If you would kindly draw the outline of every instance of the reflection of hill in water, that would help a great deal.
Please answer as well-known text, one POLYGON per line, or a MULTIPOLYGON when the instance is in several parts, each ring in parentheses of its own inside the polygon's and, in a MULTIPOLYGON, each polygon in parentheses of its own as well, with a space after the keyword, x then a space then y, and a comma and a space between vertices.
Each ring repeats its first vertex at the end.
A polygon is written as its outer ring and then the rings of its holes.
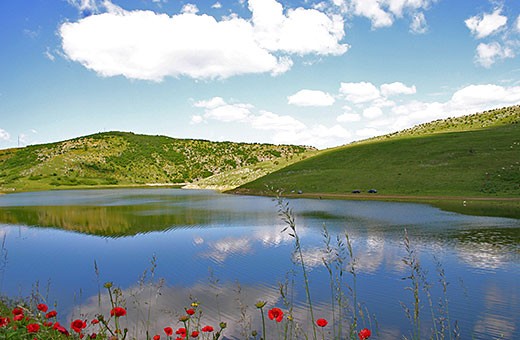
POLYGON ((43 227, 58 228, 88 234, 113 237, 135 235, 141 233, 164 230, 178 226, 184 227, 205 224, 210 220, 210 213, 200 210, 181 210, 175 207, 169 207, 149 205, 142 206, 52 206, 8 207, 0 208, 0 223, 43 227))

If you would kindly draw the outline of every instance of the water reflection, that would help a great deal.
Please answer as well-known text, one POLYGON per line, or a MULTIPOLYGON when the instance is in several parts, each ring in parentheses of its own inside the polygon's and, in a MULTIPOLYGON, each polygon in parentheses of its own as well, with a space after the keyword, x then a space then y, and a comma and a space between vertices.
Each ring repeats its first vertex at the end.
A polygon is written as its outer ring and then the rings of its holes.
MULTIPOLYGON (((227 333, 241 340, 245 324, 257 328, 260 316, 254 305, 258 299, 267 300, 270 306, 282 306, 278 284, 295 275, 294 296, 295 314, 304 325, 308 312, 304 305, 305 297, 298 258, 294 256, 294 239, 281 231, 284 226, 277 215, 275 204, 269 198, 236 196, 178 190, 138 191, 130 190, 102 191, 59 193, 35 193, 0 197, 0 237, 5 236, 8 257, 2 268, 0 286, 4 295, 29 294, 33 283, 52 281, 53 297, 69 310, 78 303, 69 301, 79 288, 88 297, 72 314, 86 313, 90 315, 99 312, 93 265, 95 260, 101 271, 101 281, 113 281, 123 288, 129 310, 129 325, 142 325, 150 305, 154 331, 173 324, 193 296, 201 302, 205 320, 215 326, 221 316, 230 326, 227 333), (157 276, 164 279, 164 286, 135 284, 152 255, 158 259, 157 276), (210 270, 215 274, 218 285, 207 283, 210 270), (249 306, 247 315, 241 314, 241 306, 249 306), (49 271, 49 263, 61 270, 49 271)), ((376 202, 334 201, 299 199, 289 202, 294 210, 305 263, 311 276, 311 288, 320 317, 331 318, 330 305, 329 276, 322 263, 330 259, 326 253, 322 228, 325 223, 334 244, 337 236, 343 243, 347 232, 352 243, 357 264, 359 298, 377 317, 382 339, 400 339, 410 328, 398 302, 410 299, 401 279, 409 270, 403 263, 403 233, 406 228, 424 268, 434 275, 430 280, 436 284, 435 267, 439 260, 450 275, 450 314, 464 325, 464 335, 475 335, 475 339, 487 339, 503 331, 505 338, 520 338, 516 321, 520 315, 520 294, 517 281, 520 274, 520 220, 466 216, 441 211, 425 205, 376 202), (468 287, 464 289, 455 284, 460 280, 468 287)), ((106 299, 102 297, 103 310, 108 310, 106 299)))

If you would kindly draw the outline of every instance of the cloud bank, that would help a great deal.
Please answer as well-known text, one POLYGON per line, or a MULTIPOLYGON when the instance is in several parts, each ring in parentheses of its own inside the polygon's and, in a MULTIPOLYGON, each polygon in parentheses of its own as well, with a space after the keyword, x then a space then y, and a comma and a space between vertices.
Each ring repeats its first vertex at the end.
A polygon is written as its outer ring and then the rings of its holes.
POLYGON ((236 75, 266 73, 277 75, 287 71, 293 66, 292 55, 341 55, 347 51, 348 45, 340 42, 344 36, 344 23, 342 17, 312 9, 295 8, 285 11, 280 3, 274 0, 248 0, 249 8, 252 14, 251 21, 234 15, 218 20, 209 15, 201 14, 195 5, 186 4, 180 14, 170 15, 141 10, 127 11, 105 0, 103 4, 104 12, 87 16, 76 22, 64 22, 59 29, 63 51, 66 57, 105 77, 121 75, 130 79, 160 81, 167 77, 177 77, 184 76, 196 79, 228 78, 236 75))

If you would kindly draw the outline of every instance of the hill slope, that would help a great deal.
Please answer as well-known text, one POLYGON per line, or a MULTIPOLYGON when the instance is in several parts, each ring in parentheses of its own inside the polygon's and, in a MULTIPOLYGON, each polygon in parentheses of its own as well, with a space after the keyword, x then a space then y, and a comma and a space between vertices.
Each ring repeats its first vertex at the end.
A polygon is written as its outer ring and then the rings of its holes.
POLYGON ((402 132, 323 151, 313 157, 291 165, 240 187, 236 192, 245 193, 272 193, 272 189, 289 192, 350 194, 354 190, 365 192, 373 187, 379 191, 378 195, 443 196, 487 196, 520 197, 520 106, 514 106, 473 115, 432 122, 402 132))
POLYGON ((237 185, 265 174, 265 172, 255 172, 255 168, 261 168, 262 162, 269 162, 271 171, 314 153, 313 149, 299 146, 221 142, 211 142, 202 140, 177 139, 161 136, 150 136, 121 132, 106 132, 56 143, 30 146, 23 148, 0 150, 0 191, 30 190, 108 185, 163 184, 188 183, 224 172, 248 169, 252 176, 237 180, 237 185))

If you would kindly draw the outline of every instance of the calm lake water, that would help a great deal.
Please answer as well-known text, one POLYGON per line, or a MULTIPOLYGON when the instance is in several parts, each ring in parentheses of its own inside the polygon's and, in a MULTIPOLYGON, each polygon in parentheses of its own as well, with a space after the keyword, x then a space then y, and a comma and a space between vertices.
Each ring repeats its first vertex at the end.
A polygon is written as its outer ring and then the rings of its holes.
MULTIPOLYGON (((216 326, 220 319, 229 324, 224 334, 231 339, 244 339, 244 329, 259 329, 260 314, 253 304, 260 300, 267 301, 266 309, 276 306, 286 310, 278 284, 286 282, 291 287, 295 319, 305 328, 308 316, 301 268, 294 255, 294 239, 283 229, 285 225, 278 215, 276 203, 270 198, 227 195, 213 192, 169 189, 128 189, 123 190, 81 190, 10 194, 0 196, 0 236, 3 242, 0 264, 0 293, 11 297, 28 296, 37 291, 48 304, 56 303, 61 320, 65 323, 76 317, 92 318, 96 313, 109 311, 103 283, 111 281, 122 290, 129 313, 126 322, 132 336, 140 336, 135 329, 143 330, 145 321, 150 320, 150 333, 162 333, 164 326, 181 327, 178 318, 193 299, 200 301, 204 322, 216 326)), ((444 298, 437 267, 443 268, 448 283, 449 313, 452 323, 457 322, 462 339, 520 339, 520 220, 469 216, 446 212, 426 205, 402 203, 293 199, 288 201, 294 212, 305 263, 309 272, 311 292, 316 318, 333 319, 329 274, 323 264, 325 245, 323 231, 325 225, 335 245, 337 236, 345 243, 345 232, 349 235, 357 262, 356 297, 370 316, 360 320, 360 328, 367 326, 379 332, 375 339, 400 339, 411 332, 412 327, 401 304, 413 305, 413 294, 408 290, 410 270, 402 261, 406 254, 403 240, 405 228, 430 284, 433 307, 429 307, 427 296, 422 294, 421 316, 424 335, 432 328, 431 309, 438 315, 439 298, 444 298)), ((352 287, 352 275, 345 269, 342 281, 352 287)), ((268 320, 270 333, 280 331, 272 321, 268 320)), ((349 289, 345 288, 345 299, 352 298, 349 289)))

